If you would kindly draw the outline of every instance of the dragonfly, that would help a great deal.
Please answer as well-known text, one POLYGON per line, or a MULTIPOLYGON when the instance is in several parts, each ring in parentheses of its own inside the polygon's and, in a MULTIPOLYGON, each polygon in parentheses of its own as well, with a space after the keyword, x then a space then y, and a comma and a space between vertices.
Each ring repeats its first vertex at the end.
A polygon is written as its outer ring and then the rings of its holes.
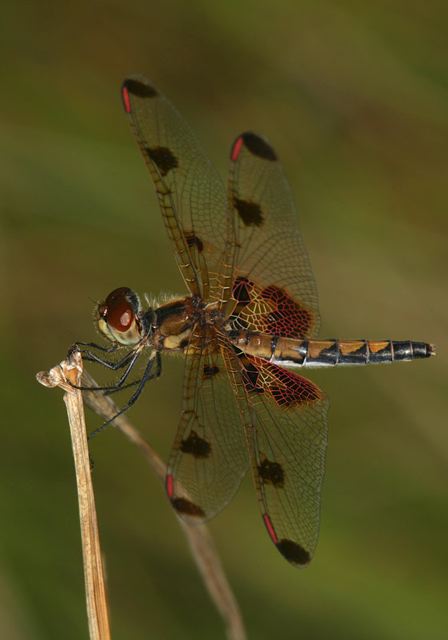
POLYGON ((264 524, 271 541, 286 560, 301 568, 309 563, 315 551, 319 533, 320 499, 326 457, 328 397, 313 381, 296 373, 299 368, 378 364, 427 358, 435 353, 433 345, 416 341, 320 339, 318 335, 320 321, 316 285, 298 224, 292 194, 276 152, 264 138, 250 131, 240 134, 231 146, 227 187, 201 149, 192 131, 168 100, 142 76, 131 76, 124 81, 121 91, 123 106, 154 185, 162 217, 187 293, 159 303, 144 304, 130 287, 115 288, 96 308, 96 325, 109 346, 84 342, 83 357, 116 371, 119 379, 105 390, 114 391, 135 386, 120 414, 134 404, 148 381, 161 375, 162 355, 183 354, 185 362, 182 409, 167 468, 166 493, 178 516, 189 520, 206 521, 222 510, 234 495, 250 467, 264 524), (139 369, 138 379, 129 382, 131 372, 139 369), (117 360, 108 358, 110 352, 120 352, 117 360))

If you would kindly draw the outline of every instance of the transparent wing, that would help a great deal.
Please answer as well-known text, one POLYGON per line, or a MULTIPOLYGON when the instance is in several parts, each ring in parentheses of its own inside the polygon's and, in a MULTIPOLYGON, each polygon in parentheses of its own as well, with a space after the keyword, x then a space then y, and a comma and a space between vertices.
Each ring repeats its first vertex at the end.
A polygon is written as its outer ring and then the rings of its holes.
POLYGON ((300 338, 316 336, 319 326, 318 295, 310 263, 298 225, 298 220, 290 189, 282 168, 274 151, 266 141, 257 135, 246 132, 238 137, 232 147, 229 183, 229 207, 234 209, 236 224, 236 269, 233 289, 235 298, 239 305, 249 297, 252 304, 245 309, 241 318, 247 328, 300 338))
POLYGON ((199 332, 191 340, 186 359, 186 368, 184 382, 184 403, 180 421, 169 461, 166 484, 168 496, 179 515, 207 519, 212 517, 228 503, 237 490, 248 466, 248 456, 238 403, 228 378, 218 345, 211 341, 217 351, 199 348, 201 341, 199 332), (197 340, 198 348, 193 346, 197 340))
POLYGON ((200 148, 193 133, 169 101, 162 95, 142 76, 134 76, 125 80, 122 87, 122 97, 125 110, 129 117, 132 129, 149 170, 156 189, 167 232, 174 246, 178 265, 186 283, 192 293, 208 299, 210 288, 215 288, 218 272, 222 265, 226 238, 229 234, 230 217, 227 213, 226 191, 219 176, 200 148))
POLYGON ((233 384, 243 413, 252 461, 253 476, 264 522, 271 539, 285 558, 296 566, 306 565, 311 559, 316 546, 319 532, 320 494, 324 473, 327 438, 327 417, 328 403, 322 391, 310 380, 258 358, 246 355, 239 351, 233 352, 229 349, 226 354, 233 380, 233 384))

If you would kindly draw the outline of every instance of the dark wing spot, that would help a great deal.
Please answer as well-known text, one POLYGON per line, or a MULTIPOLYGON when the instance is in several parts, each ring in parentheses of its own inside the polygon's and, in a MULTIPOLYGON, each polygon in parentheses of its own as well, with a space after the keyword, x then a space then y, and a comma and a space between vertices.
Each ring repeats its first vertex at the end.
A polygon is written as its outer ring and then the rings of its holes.
POLYGON ((272 148, 264 139, 257 135, 251 132, 247 132, 242 135, 245 145, 248 150, 255 155, 263 159, 271 161, 277 161, 277 156, 272 148))
POLYGON ((251 300, 250 295, 250 291, 253 285, 247 278, 243 277, 237 277, 234 283, 232 294, 234 299, 241 305, 245 305, 249 304, 251 300))
POLYGON ((202 518, 206 516, 202 508, 185 498, 172 498, 171 502, 175 510, 183 514, 202 518))
POLYGON ((209 379, 219 373, 219 367, 215 366, 204 365, 203 372, 203 379, 209 379))
POLYGON ((303 566, 309 563, 311 559, 310 555, 302 546, 297 543, 287 539, 282 539, 277 543, 277 547, 282 555, 291 563, 303 566))
POLYGON ((263 217, 262 212, 260 206, 256 203, 249 201, 247 201, 234 197, 234 204, 236 211, 237 209, 238 214, 245 226, 261 226, 263 222, 263 217))
POLYGON ((166 176, 170 170, 174 169, 178 167, 178 161, 170 149, 166 147, 145 147, 145 151, 148 157, 158 168, 162 176, 166 176))
POLYGON ((192 455, 196 458, 206 458, 210 455, 211 447, 209 442, 202 438, 192 429, 187 439, 182 440, 180 448, 184 453, 188 453, 192 455))
POLYGON ((245 387, 246 391, 256 393, 264 393, 264 387, 258 384, 259 372, 256 366, 252 363, 246 358, 242 357, 243 362, 242 377, 243 383, 245 387))
POLYGON ((155 88, 150 85, 146 82, 141 81, 134 78, 128 78, 123 82, 123 87, 127 89, 130 94, 140 97, 147 97, 149 98, 156 97, 158 94, 155 88))
POLYGON ((259 477, 265 482, 274 486, 274 487, 281 488, 284 486, 284 472, 282 467, 279 463, 271 461, 265 458, 258 467, 259 477))
POLYGON ((193 247, 194 246, 197 248, 198 252, 202 252, 204 247, 203 248, 203 243, 201 239, 192 232, 184 232, 185 238, 189 247, 193 247))

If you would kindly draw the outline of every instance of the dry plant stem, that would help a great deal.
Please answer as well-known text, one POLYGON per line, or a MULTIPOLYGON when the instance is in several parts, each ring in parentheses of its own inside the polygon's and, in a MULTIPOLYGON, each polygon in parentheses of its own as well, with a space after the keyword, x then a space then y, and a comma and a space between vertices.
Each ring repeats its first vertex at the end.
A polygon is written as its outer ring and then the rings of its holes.
POLYGON ((82 362, 79 353, 75 353, 71 362, 63 362, 60 366, 53 369, 47 374, 38 374, 38 381, 47 386, 60 386, 65 389, 64 400, 66 405, 70 429, 76 476, 80 519, 87 611, 90 640, 110 640, 110 632, 106 592, 93 489, 92 485, 86 431, 83 402, 81 392, 73 389, 66 381, 79 385, 82 372, 82 362))
MULTIPOLYGON (((82 533, 90 634, 92 640, 101 640, 110 638, 105 592, 91 479, 81 394, 68 384, 67 379, 78 386, 81 369, 81 361, 77 352, 75 369, 73 363, 64 362, 47 373, 43 372, 37 375, 38 382, 50 387, 60 386, 67 392, 64 397, 69 415, 77 477, 82 533), (106 619, 99 621, 97 614, 102 612, 106 619), (98 606, 98 597, 102 597, 102 607, 98 606), (91 516, 84 520, 85 511, 91 516), (96 571, 97 577, 92 581, 96 571)), ((194 559, 210 596, 225 622, 228 640, 245 640, 246 635, 239 607, 225 575, 222 565, 206 525, 200 524, 191 524, 178 518, 179 523, 187 538, 194 559)), ((125 415, 121 415, 113 423, 124 435, 140 449, 156 476, 163 484, 166 474, 166 466, 160 457, 133 426, 125 415)), ((83 391, 83 398, 88 405, 105 420, 109 419, 118 412, 117 405, 100 391, 83 391)), ((97 386, 93 378, 87 373, 83 371, 81 385, 92 387, 97 386)))
MULTIPOLYGON (((228 640, 245 640, 246 635, 239 607, 226 577, 219 557, 211 537, 206 526, 202 524, 191 524, 181 519, 177 518, 188 540, 192 554, 210 596, 225 622, 228 640)), ((141 450, 150 466, 160 481, 164 484, 166 473, 166 466, 161 458, 133 426, 125 415, 121 415, 114 421, 114 425, 132 442, 141 450)), ((97 391, 85 391, 83 395, 87 405, 104 419, 109 419, 117 412, 118 408, 111 398, 97 391)), ((89 387, 96 386, 96 381, 85 371, 82 378, 82 384, 89 387)))

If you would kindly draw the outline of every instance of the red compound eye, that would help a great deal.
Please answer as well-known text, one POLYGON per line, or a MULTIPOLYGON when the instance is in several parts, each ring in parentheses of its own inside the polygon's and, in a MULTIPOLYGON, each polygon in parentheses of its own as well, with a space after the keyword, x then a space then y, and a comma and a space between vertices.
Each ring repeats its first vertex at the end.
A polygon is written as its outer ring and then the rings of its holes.
POLYGON ((136 313, 138 309, 138 304, 135 299, 135 294, 128 287, 122 287, 115 290, 108 295, 104 303, 99 305, 98 310, 99 315, 107 322, 107 324, 117 331, 124 332, 128 330, 134 321, 136 313))

